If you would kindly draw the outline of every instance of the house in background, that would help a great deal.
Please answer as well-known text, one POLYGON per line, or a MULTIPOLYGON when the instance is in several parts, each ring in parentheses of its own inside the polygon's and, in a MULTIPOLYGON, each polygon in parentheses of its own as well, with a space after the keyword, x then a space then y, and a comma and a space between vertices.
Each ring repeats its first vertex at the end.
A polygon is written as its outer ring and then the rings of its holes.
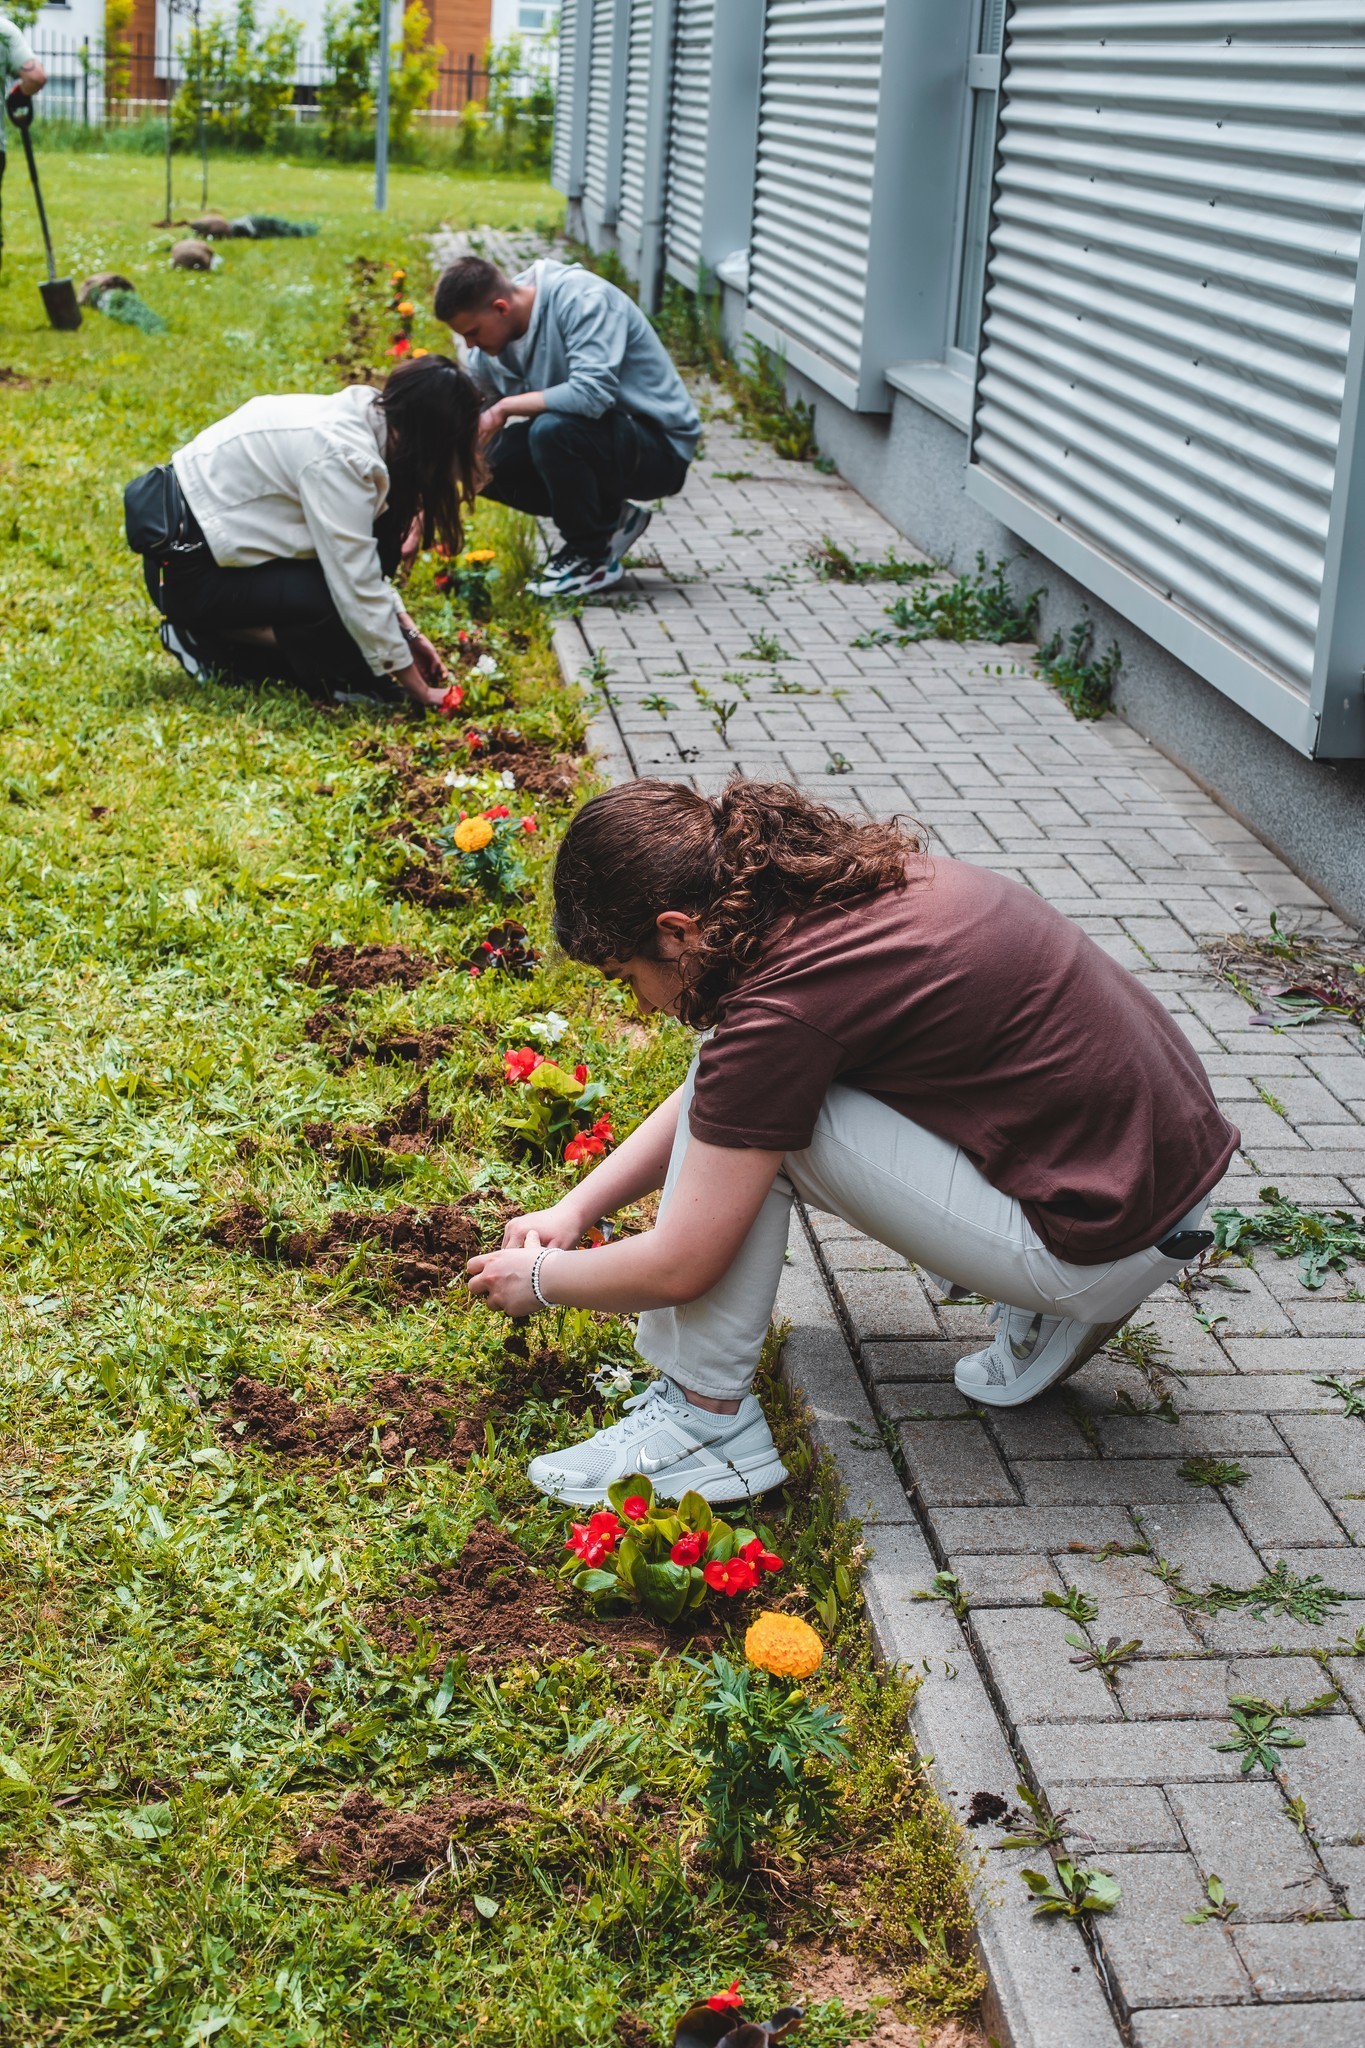
POLYGON ((792 392, 814 405, 819 447, 907 536, 956 570, 1007 557, 1022 588, 1046 584, 1045 635, 1087 617, 1123 654, 1116 701, 1128 721, 1192 772, 1357 921, 1365 921, 1365 310, 1365 9, 1335 0, 1086 0, 563 0, 553 170, 575 232, 617 254, 651 308, 667 280, 713 292, 735 348, 753 340, 782 359, 792 392))

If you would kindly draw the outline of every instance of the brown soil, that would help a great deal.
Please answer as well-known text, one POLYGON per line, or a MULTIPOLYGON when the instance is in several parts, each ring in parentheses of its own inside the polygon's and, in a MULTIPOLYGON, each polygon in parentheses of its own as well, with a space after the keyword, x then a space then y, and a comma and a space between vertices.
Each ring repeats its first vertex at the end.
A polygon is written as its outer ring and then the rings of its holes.
POLYGON ((338 1004, 327 1004, 312 1012, 303 1025, 305 1038, 317 1045, 340 1070, 368 1060, 381 1065, 400 1061, 415 1065, 420 1070, 449 1054, 459 1037, 456 1026, 446 1025, 366 1036, 357 1026, 350 1012, 338 1004))
POLYGON ((533 1393, 546 1400, 553 1400, 565 1395, 576 1395, 586 1400, 589 1391, 583 1368, 572 1363, 564 1351, 556 1347, 539 1349, 532 1355, 524 1337, 514 1333, 504 1343, 508 1372, 517 1376, 514 1392, 499 1405, 512 1405, 533 1393))
POLYGON ((988 1791, 977 1791, 972 1795, 964 1824, 970 1828, 1004 1822, 1011 1812, 1010 1804, 999 1795, 988 1791))
POLYGON ((660 2048, 660 2037, 657 2031, 634 2014, 623 2014, 616 2017, 615 2028, 618 2048, 660 2048))
POLYGON ((796 1955, 791 1961, 793 2001, 808 2006, 838 1998, 849 2013, 868 2012, 880 2003, 883 2009, 871 2034, 866 2037, 866 2048, 986 2048, 986 2037, 975 2021, 929 2022, 920 2027, 897 2018, 891 2008, 900 1991, 894 1980, 859 1959, 833 1950, 806 1956, 796 1955))
POLYGON ((31 389, 34 382, 33 378, 16 370, 9 366, 0 366, 0 386, 13 389, 31 389))
POLYGON ((408 1204, 381 1212, 334 1211, 320 1228, 290 1229, 287 1222, 271 1222, 254 1202, 233 1203, 209 1229, 209 1240, 228 1249, 245 1251, 296 1267, 334 1274, 345 1267, 358 1245, 372 1246, 375 1268, 387 1282, 397 1305, 422 1300, 461 1279, 468 1260, 499 1235, 505 1216, 484 1198, 466 1196, 454 1203, 436 1204, 422 1214, 408 1204), (483 1210, 479 1222, 471 1211, 483 1210))
POLYGON ((229 1444, 245 1442, 293 1459, 323 1458, 332 1464, 369 1463, 376 1457, 385 1465, 401 1465, 409 1456, 422 1462, 445 1462, 462 1468, 485 1444, 482 1411, 472 1412, 450 1388, 432 1379, 414 1380, 396 1372, 379 1376, 361 1403, 340 1403, 320 1410, 303 1409, 286 1390, 243 1375, 235 1381, 228 1396, 229 1414, 221 1433, 229 1444))
POLYGON ((471 954, 459 964, 474 977, 489 971, 501 972, 515 979, 526 979, 532 976, 541 957, 540 951, 531 944, 525 927, 516 920, 510 919, 503 923, 489 927, 471 954))
POLYGON ((479 768, 513 772, 519 792, 564 801, 577 793, 582 763, 572 755, 554 752, 508 728, 493 728, 484 737, 485 745, 473 751, 479 768))
POLYGON ((471 902, 473 893, 469 888, 453 883, 448 876, 443 865, 410 863, 400 870, 393 883, 395 893, 422 908, 432 911, 459 908, 471 902))
POLYGON ((570 1583, 538 1570, 506 1533, 486 1521, 475 1524, 457 1561, 401 1582, 398 1594, 372 1608, 366 1625, 377 1642, 397 1655, 410 1655, 420 1642, 440 1656, 467 1655, 470 1670, 480 1672, 516 1662, 575 1656, 591 1645, 656 1657, 663 1649, 675 1654, 687 1647, 703 1652, 722 1647, 727 1624, 743 1627, 763 1603, 759 1596, 741 1597, 703 1619, 693 1616, 669 1628, 633 1611, 608 1621, 589 1615, 570 1583))
POLYGON ((397 985, 409 991, 442 969, 440 963, 401 944, 315 945, 306 964, 297 970, 295 978, 309 987, 331 986, 339 991, 370 990, 383 985, 397 985))
POLYGON ((375 1150, 409 1153, 425 1152, 447 1136, 453 1119, 447 1114, 432 1116, 428 1103, 428 1084, 424 1081, 391 1114, 372 1125, 326 1121, 304 1123, 300 1132, 306 1146, 318 1153, 363 1174, 368 1153, 375 1150))
POLYGON ((296 1859, 342 1888, 359 1883, 393 1883, 417 1880, 445 1860, 450 1842, 530 1817, 524 1803, 495 1796, 459 1792, 433 1797, 406 1813, 386 1806, 363 1786, 348 1792, 335 1812, 322 1814, 297 1846, 296 1859))

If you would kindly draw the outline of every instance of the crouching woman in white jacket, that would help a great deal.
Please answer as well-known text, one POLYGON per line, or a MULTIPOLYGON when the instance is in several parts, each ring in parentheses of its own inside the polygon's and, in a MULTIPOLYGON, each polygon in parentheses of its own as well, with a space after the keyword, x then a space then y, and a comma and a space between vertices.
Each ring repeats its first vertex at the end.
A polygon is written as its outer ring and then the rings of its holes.
POLYGON ((415 629, 390 581, 410 529, 456 553, 462 544, 462 509, 477 495, 480 397, 469 377, 448 357, 431 355, 397 367, 381 390, 357 385, 328 396, 286 395, 253 399, 176 452, 169 467, 172 543, 143 554, 147 586, 163 617, 162 642, 192 675, 208 669, 239 679, 286 681, 318 693, 393 694, 394 684, 422 706, 440 705, 446 678, 437 650, 415 629))

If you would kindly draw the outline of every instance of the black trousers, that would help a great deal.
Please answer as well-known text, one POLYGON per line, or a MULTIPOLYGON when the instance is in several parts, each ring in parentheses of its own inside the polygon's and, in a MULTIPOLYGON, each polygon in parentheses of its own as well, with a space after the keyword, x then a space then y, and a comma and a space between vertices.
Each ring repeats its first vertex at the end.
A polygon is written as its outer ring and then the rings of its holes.
POLYGON ((552 412, 506 426, 496 437, 486 458, 492 473, 483 495, 539 517, 552 517, 565 543, 592 562, 602 561, 626 500, 671 496, 682 489, 689 467, 655 421, 614 409, 598 418, 552 412))

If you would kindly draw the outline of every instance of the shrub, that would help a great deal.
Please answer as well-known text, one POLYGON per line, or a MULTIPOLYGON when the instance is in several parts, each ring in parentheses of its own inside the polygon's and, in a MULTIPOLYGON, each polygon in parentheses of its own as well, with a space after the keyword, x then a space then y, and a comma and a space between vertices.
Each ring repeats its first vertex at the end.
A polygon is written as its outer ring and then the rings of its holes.
POLYGON ((172 106, 173 135, 182 141, 196 135, 201 117, 208 135, 221 143, 260 149, 268 146, 279 118, 292 102, 297 55, 304 24, 286 15, 273 16, 268 28, 258 28, 255 0, 238 0, 234 14, 216 13, 192 27, 178 45, 185 77, 172 106))

